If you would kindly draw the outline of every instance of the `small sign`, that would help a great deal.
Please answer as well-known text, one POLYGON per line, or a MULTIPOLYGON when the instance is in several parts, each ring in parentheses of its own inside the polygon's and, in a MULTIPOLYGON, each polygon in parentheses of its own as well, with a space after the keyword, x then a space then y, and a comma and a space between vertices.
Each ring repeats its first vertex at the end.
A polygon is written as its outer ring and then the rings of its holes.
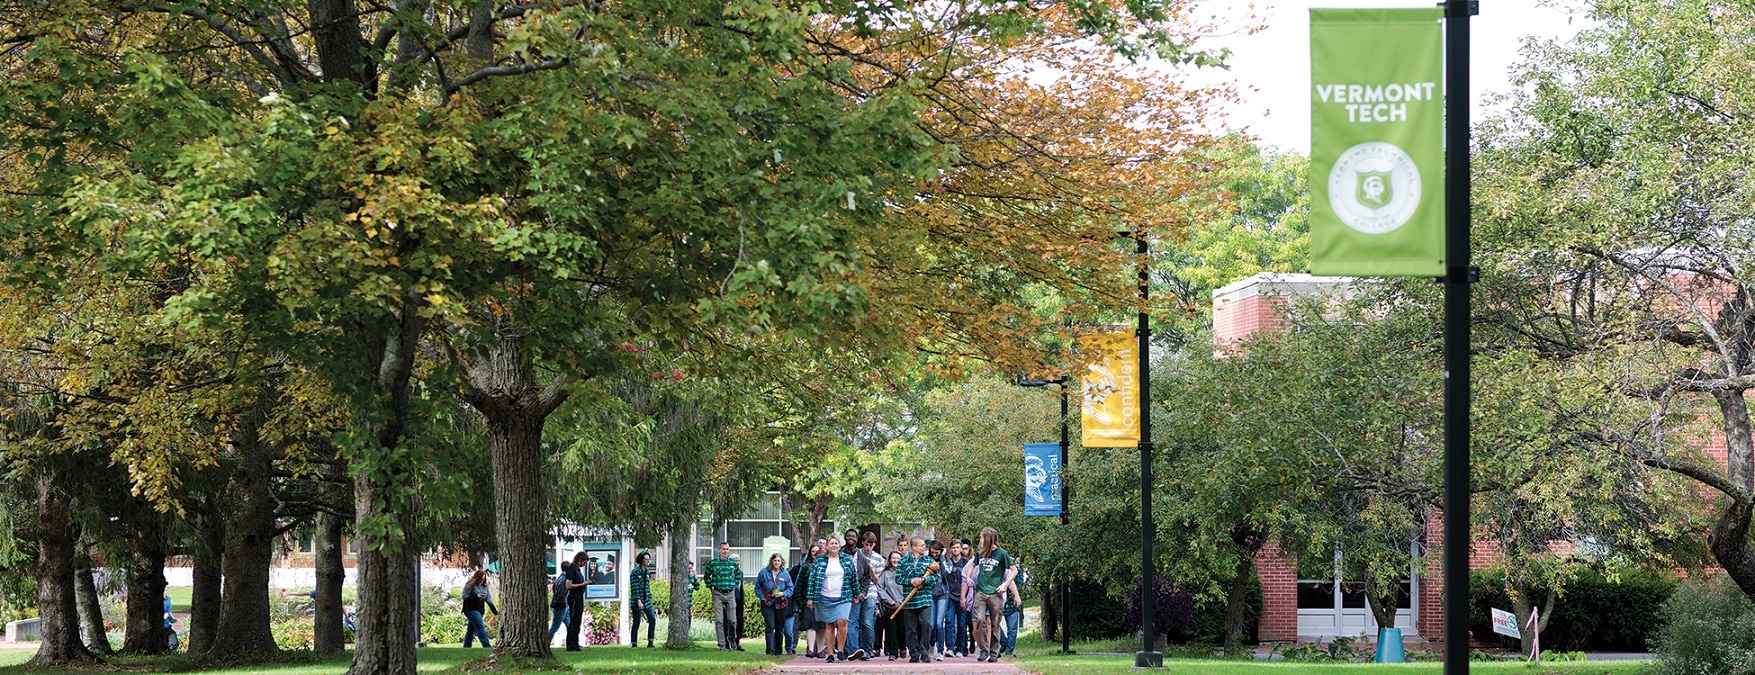
POLYGON ((1521 638, 1516 617, 1512 613, 1495 608, 1491 610, 1493 631, 1498 634, 1513 638, 1521 638))

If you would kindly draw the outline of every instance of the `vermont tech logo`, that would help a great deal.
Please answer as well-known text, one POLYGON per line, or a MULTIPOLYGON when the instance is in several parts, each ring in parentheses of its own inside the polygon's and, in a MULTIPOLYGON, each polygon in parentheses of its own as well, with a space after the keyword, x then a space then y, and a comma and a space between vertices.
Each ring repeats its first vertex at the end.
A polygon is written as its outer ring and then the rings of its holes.
POLYGON ((1396 230, 1411 219, 1418 207, 1422 191, 1419 169, 1408 154, 1393 144, 1375 141, 1358 144, 1348 149, 1337 159, 1328 176, 1328 195, 1332 209, 1340 220, 1350 228, 1366 234, 1382 234, 1396 230))

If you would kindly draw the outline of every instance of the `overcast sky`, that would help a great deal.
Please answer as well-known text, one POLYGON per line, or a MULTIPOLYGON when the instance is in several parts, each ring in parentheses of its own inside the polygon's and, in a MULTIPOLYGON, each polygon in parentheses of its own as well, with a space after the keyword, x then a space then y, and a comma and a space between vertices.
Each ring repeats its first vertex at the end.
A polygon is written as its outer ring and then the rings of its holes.
MULTIPOLYGON (((1230 109, 1229 127, 1250 129, 1266 144, 1307 153, 1309 149, 1309 117, 1310 109, 1308 9, 1315 7, 1431 7, 1436 3, 1404 0, 1260 0, 1254 3, 1254 12, 1265 19, 1266 29, 1254 35, 1227 35, 1202 40, 1201 45, 1230 47, 1230 71, 1203 70, 1194 77, 1200 82, 1232 80, 1238 84, 1240 103, 1230 109)), ((1578 8, 1567 9, 1536 0, 1481 0, 1480 14, 1471 19, 1471 86, 1476 104, 1472 119, 1478 121, 1484 112, 1480 106, 1487 93, 1509 90, 1509 68, 1521 58, 1518 52, 1522 37, 1569 38, 1588 24, 1578 8)), ((1248 16, 1250 3, 1239 0, 1204 0, 1201 9, 1236 19, 1248 16)), ((1577 6, 1578 0, 1563 0, 1559 4, 1577 6)))

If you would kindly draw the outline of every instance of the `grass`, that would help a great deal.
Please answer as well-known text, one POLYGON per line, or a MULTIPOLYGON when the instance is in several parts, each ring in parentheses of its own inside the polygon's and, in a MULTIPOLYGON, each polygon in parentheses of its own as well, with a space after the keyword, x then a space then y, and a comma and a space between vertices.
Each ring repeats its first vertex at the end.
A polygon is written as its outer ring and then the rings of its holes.
MULTIPOLYGON (((352 653, 320 656, 306 652, 285 652, 271 662, 207 662, 184 654, 156 657, 116 657, 107 664, 75 669, 42 669, 24 665, 36 652, 26 649, 0 650, 0 675, 21 675, 87 673, 147 673, 198 672, 214 675, 339 675, 349 669, 352 653)), ((726 652, 698 644, 689 650, 639 649, 617 646, 594 646, 577 653, 556 650, 555 655, 569 672, 610 674, 658 673, 683 675, 755 672, 784 660, 760 655, 759 648, 754 652, 726 652)), ((525 668, 510 668, 487 671, 463 668, 486 656, 486 650, 447 646, 422 648, 418 653, 420 673, 527 672, 525 668)))

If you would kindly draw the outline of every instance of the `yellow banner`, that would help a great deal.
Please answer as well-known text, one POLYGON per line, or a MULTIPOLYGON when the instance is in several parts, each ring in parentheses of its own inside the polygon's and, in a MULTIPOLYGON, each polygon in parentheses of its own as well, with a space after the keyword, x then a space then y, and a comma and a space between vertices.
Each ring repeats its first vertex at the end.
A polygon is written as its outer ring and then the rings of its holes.
POLYGON ((1085 336, 1078 339, 1081 353, 1089 359, 1087 368, 1082 379, 1082 445, 1086 447, 1134 447, 1140 442, 1138 361, 1137 338, 1133 330, 1112 333, 1085 336))

